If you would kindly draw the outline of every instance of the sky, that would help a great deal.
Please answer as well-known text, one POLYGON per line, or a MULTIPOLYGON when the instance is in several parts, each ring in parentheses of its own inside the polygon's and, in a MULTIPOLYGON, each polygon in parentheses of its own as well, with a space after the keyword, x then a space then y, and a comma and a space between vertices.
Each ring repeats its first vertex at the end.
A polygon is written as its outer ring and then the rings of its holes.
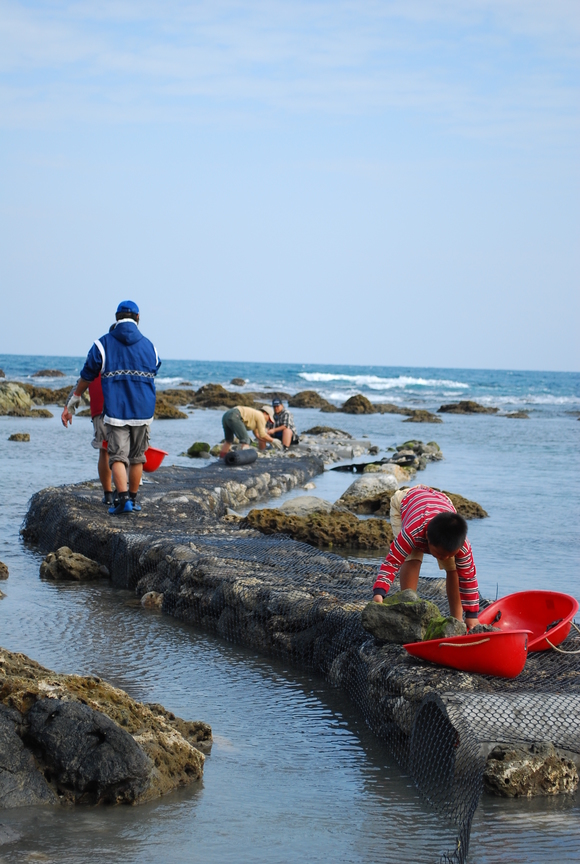
POLYGON ((579 80, 580 6, 576 0, 261 0, 42 0, 0 0, 0 353, 81 355, 107 330, 119 300, 132 298, 141 307, 141 327, 166 358, 184 359, 557 370, 580 371, 580 285, 579 80))

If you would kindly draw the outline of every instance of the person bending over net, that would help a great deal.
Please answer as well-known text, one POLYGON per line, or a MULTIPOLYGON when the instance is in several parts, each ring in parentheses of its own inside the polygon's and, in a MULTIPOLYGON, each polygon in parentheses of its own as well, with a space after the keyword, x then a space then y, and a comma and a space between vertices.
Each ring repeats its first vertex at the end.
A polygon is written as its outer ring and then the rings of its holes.
POLYGON ((273 410, 268 406, 264 405, 259 410, 244 406, 237 406, 225 412, 222 417, 222 423, 225 439, 220 452, 220 458, 224 458, 229 451, 236 437, 237 437, 242 447, 250 446, 251 441, 247 431, 252 431, 258 442, 259 449, 264 450, 269 442, 273 447, 281 449, 283 445, 268 433, 266 426, 267 421, 273 421, 273 410))
POLYGON ((401 590, 417 589, 422 560, 425 553, 431 554, 438 560, 439 568, 446 572, 446 587, 451 615, 461 621, 465 612, 465 624, 469 630, 478 624, 479 600, 478 584, 471 546, 467 538, 467 524, 464 518, 458 514, 447 496, 426 486, 420 485, 395 492, 391 499, 390 514, 394 538, 389 551, 379 570, 373 589, 373 601, 382 603, 390 588, 395 577, 399 573, 401 590))

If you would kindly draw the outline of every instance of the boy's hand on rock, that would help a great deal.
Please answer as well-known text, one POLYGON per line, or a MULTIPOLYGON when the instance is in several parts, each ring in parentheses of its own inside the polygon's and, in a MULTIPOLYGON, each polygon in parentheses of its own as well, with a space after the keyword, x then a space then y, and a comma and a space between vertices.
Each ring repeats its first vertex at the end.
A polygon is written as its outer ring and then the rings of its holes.
POLYGON ((468 631, 479 624, 480 623, 478 619, 479 618, 466 618, 465 621, 466 626, 468 631))
POLYGON ((373 602, 380 603, 384 602, 383 601, 383 597, 379 594, 373 596, 373 602))

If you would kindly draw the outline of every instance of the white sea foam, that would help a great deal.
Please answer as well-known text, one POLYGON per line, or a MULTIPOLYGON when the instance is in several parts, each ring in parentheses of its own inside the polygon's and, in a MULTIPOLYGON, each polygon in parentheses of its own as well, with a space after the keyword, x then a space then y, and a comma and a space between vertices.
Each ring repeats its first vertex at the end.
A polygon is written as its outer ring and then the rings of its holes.
POLYGON ((178 384, 186 379, 182 377, 158 377, 155 379, 157 384, 178 384))
POLYGON ((455 389, 469 389, 469 384, 462 382, 444 379, 431 379, 406 376, 399 376, 395 378, 385 378, 373 375, 350 375, 334 373, 310 372, 303 372, 298 375, 306 381, 313 382, 326 383, 340 381, 347 382, 358 387, 366 387, 376 390, 401 389, 409 387, 447 387, 455 389))

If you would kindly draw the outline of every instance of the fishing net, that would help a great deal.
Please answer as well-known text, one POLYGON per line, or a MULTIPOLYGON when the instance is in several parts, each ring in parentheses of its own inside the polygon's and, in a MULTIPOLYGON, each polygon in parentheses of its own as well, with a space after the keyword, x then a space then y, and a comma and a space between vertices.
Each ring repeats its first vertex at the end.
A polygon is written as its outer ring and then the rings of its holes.
MULTIPOLYGON (((317 459, 278 459, 237 468, 213 464, 203 469, 170 468, 162 469, 141 488, 142 513, 112 520, 99 502, 102 494, 96 483, 45 490, 33 496, 22 532, 27 541, 46 553, 65 545, 108 567, 114 585, 134 590, 140 598, 153 591, 166 614, 266 655, 280 657, 300 668, 317 671, 347 694, 449 828, 449 847, 430 859, 461 864, 467 857, 471 821, 484 787, 501 792, 502 768, 511 759, 527 767, 527 783, 545 784, 541 792, 573 791, 577 782, 576 764, 580 764, 580 637, 575 629, 560 647, 570 653, 540 652, 529 655, 523 672, 514 680, 460 672, 412 658, 401 645, 379 642, 362 628, 361 611, 370 598, 376 567, 324 551, 280 535, 264 535, 245 527, 228 511, 303 485, 323 468, 317 459)), ((437 604, 445 616, 449 613, 443 579, 420 579, 419 594, 437 604)))

